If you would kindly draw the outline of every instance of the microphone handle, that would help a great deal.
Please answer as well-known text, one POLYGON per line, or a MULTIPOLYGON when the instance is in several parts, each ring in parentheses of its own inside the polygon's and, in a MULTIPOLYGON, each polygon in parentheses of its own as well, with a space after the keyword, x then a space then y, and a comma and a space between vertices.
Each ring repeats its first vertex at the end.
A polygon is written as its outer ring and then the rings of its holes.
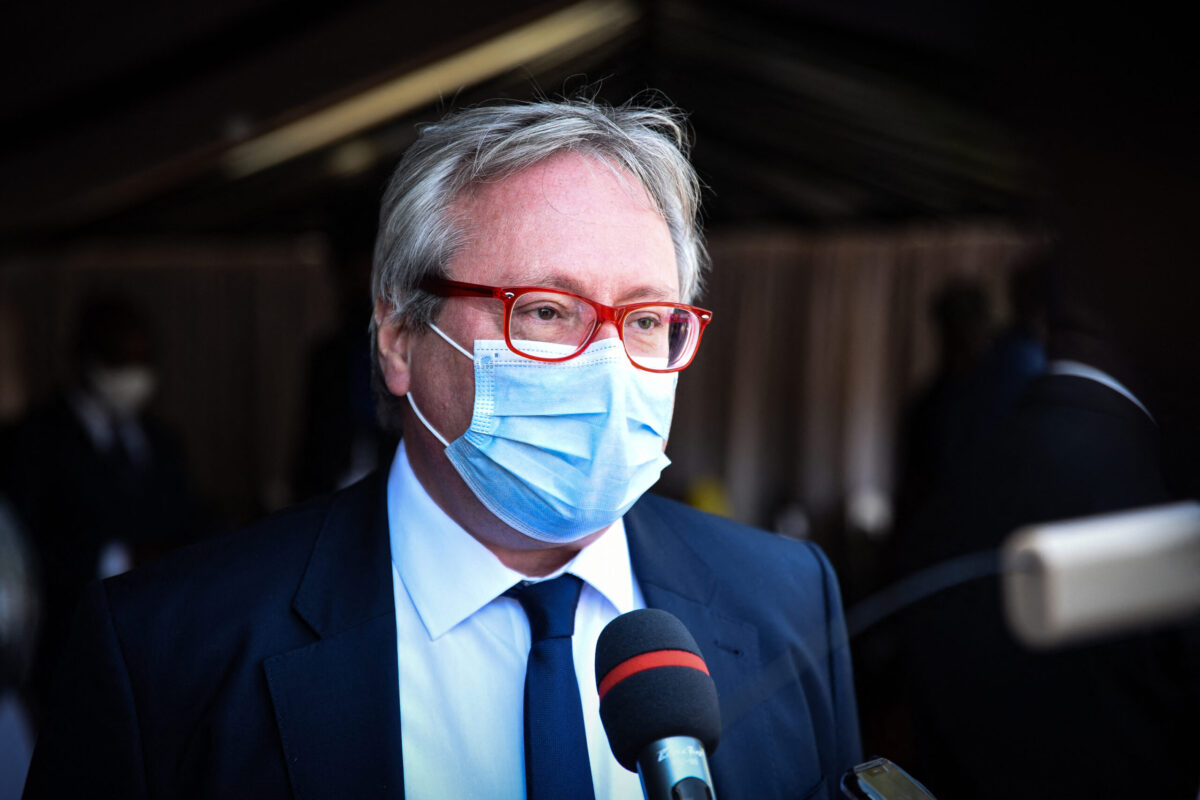
POLYGON ((675 736, 653 741, 642 750, 637 759, 638 770, 646 800, 716 800, 704 746, 697 738, 685 736, 675 736))

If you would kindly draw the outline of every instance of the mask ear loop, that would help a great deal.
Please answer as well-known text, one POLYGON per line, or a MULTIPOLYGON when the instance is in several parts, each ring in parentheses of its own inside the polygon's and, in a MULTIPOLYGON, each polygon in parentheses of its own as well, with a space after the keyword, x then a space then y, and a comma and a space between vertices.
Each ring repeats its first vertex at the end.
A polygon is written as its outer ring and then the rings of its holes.
POLYGON ((445 341, 465 356, 474 361, 474 355, 468 351, 452 339, 439 328, 431 322, 430 327, 445 341))
MULTIPOLYGON (((411 407, 418 418, 428 431, 434 435, 444 447, 449 447, 448 441, 431 425, 423 414, 419 409, 413 398, 411 391, 409 391, 406 396, 411 407)), ((474 362, 473 354, 467 351, 442 331, 434 324, 430 322, 430 327, 445 341, 474 362)), ((410 353, 408 359, 411 364, 410 353)))
POLYGON ((445 438, 429 423, 418 407, 414 400, 410 391, 406 396, 412 409, 420 421, 427 429, 431 433, 440 441, 443 446, 448 448, 449 444, 445 438))

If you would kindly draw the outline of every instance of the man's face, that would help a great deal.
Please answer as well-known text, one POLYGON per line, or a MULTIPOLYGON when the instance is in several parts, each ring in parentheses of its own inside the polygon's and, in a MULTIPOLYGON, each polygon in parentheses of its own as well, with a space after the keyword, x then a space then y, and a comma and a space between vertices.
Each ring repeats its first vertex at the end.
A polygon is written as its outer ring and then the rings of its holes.
MULTIPOLYGON (((494 286, 544 286, 567 290, 612 306, 646 300, 680 301, 675 254, 667 225, 636 178, 621 169, 587 156, 559 155, 508 178, 481 186, 453 206, 466 228, 466 242, 447 268, 450 279, 494 286)), ((474 364, 431 331, 384 340, 390 333, 380 331, 385 377, 393 394, 411 392, 429 423, 451 443, 469 428, 474 406, 474 364), (389 347, 405 360, 400 370, 387 355, 389 347)), ((496 299, 447 299, 436 322, 440 329, 470 352, 476 339, 503 340, 503 304, 496 299)), ((442 445, 410 413, 405 426, 406 447, 420 477, 422 462, 437 472, 438 491, 426 486, 452 516, 456 503, 475 499, 444 458, 442 445), (438 499, 436 494, 451 487, 457 497, 438 499)), ((616 337, 616 329, 608 323, 598 337, 616 337)))

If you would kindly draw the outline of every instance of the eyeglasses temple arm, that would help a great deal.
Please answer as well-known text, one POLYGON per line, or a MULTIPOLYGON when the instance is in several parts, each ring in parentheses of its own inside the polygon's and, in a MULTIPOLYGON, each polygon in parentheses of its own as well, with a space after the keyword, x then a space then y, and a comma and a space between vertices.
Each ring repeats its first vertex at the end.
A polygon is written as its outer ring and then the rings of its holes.
POLYGON ((435 295, 445 297, 460 296, 493 297, 498 296, 497 291, 490 287, 462 285, 444 281, 425 280, 420 283, 419 288, 435 295))

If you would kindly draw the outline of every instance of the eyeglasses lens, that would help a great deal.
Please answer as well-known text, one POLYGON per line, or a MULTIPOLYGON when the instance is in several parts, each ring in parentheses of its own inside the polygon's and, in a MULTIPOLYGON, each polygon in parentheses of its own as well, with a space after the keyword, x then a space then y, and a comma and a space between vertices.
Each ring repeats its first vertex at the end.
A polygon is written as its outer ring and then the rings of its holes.
POLYGON ((623 337, 626 349, 633 361, 640 366, 652 369, 672 369, 686 363, 691 357, 695 342, 695 333, 700 327, 693 312, 668 306, 647 306, 630 311, 625 318, 623 326, 623 337))
MULTIPOLYGON (((688 362, 694 350, 700 324, 694 312, 669 306, 645 306, 627 312, 622 322, 622 339, 631 359, 640 366, 652 369, 672 369, 688 362)), ((526 292, 513 301, 509 322, 510 339, 519 352, 521 341, 553 344, 576 348, 582 345, 593 332, 597 317, 594 307, 571 296, 552 292, 526 292)))
POLYGON ((518 296, 513 303, 509 321, 510 339, 519 340, 576 347, 583 343, 595 328, 596 312, 591 306, 568 295, 551 292, 528 292, 518 296))

